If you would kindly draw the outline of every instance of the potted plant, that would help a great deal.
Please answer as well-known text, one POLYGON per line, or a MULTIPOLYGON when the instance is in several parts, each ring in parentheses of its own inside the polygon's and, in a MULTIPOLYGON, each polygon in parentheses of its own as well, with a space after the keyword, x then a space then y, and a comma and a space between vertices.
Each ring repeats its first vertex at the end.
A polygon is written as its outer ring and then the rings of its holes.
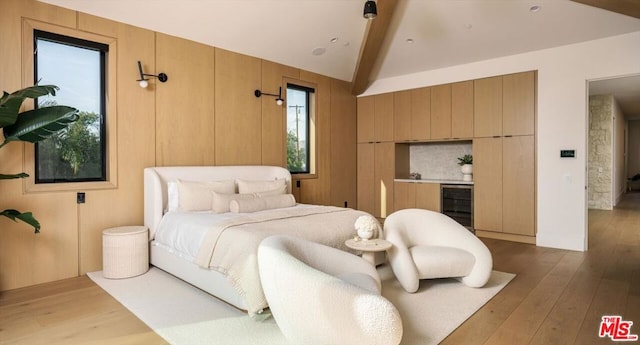
POLYGON ((472 180, 472 176, 473 168, 472 170, 473 159, 472 155, 468 154, 466 154, 458 158, 458 163, 461 167, 461 171, 463 175, 463 181, 470 181, 472 180))
MULTIPOLYGON (((0 100, 0 126, 5 140, 0 144, 0 148, 13 141, 19 141, 35 143, 43 140, 63 129, 78 119, 78 110, 71 107, 58 105, 39 108, 20 112, 22 104, 26 98, 36 99, 41 96, 50 95, 54 96, 59 87, 52 85, 35 85, 10 93, 4 92, 0 100)), ((40 225, 31 212, 23 212, 13 209, 4 209, 0 214, 15 221, 20 220, 32 226, 36 234, 40 231, 40 225)), ((29 176, 25 172, 14 174, 0 174, 0 180, 24 178, 29 176)))

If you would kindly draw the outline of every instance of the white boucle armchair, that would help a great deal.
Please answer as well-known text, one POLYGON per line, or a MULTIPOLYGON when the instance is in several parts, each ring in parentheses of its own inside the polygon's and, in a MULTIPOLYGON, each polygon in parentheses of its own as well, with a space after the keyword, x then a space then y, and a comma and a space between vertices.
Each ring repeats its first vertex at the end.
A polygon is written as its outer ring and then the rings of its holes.
POLYGON ((394 245, 387 252, 392 270, 400 283, 407 292, 413 293, 419 289, 419 279, 448 278, 456 278, 466 285, 472 287, 481 287, 485 285, 490 277, 492 270, 492 257, 488 248, 471 232, 451 218, 441 213, 420 209, 403 209, 395 212, 388 216, 384 223, 384 234, 386 239, 394 245))
POLYGON ((293 344, 386 344, 399 344, 403 331, 402 323, 399 313, 393 304, 380 295, 381 288, 380 279, 374 266, 357 256, 331 247, 290 236, 272 236, 262 240, 258 250, 258 264, 261 282, 271 313, 283 334, 293 344))

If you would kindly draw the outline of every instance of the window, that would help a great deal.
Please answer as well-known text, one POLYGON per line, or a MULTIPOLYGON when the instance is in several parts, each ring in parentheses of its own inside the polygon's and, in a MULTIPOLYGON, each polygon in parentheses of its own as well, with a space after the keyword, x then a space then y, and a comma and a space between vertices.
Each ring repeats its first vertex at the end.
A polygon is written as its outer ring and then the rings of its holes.
POLYGON ((36 107, 44 107, 57 104, 72 106, 78 109, 80 117, 77 121, 48 139, 37 144, 35 150, 35 183, 83 182, 88 181, 106 181, 106 130, 105 126, 106 106, 106 65, 109 45, 38 30, 34 30, 34 81, 41 85, 50 84, 57 85, 60 89, 55 96, 39 97, 36 107))
POLYGON ((292 84, 287 84, 287 131, 286 135, 287 149, 287 168, 291 173, 306 174, 313 173, 313 149, 314 129, 313 118, 314 97, 315 89, 292 84))

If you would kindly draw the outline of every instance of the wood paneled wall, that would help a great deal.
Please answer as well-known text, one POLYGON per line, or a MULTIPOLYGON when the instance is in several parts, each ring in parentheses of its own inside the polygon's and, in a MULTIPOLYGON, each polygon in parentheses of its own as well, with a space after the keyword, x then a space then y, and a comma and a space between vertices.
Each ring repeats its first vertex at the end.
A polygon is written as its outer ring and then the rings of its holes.
MULTIPOLYGON (((255 98, 254 89, 276 94, 284 80, 296 80, 317 85, 318 146, 317 178, 303 180, 299 194, 302 202, 355 206, 356 174, 356 98, 350 94, 350 83, 248 56, 31 0, 3 0, 0 16, 0 65, 4 66, 0 78, 0 89, 10 92, 25 86, 22 80, 23 66, 21 29, 23 18, 115 38, 117 42, 117 58, 116 94, 108 96, 116 105, 116 112, 107 116, 117 122, 117 141, 109 143, 109 149, 116 150, 118 178, 114 188, 98 190, 69 190, 53 192, 26 193, 20 180, 0 181, 0 209, 15 208, 32 211, 42 224, 42 232, 35 236, 29 227, 2 217, 0 223, 0 291, 71 277, 88 272, 102 269, 102 229, 115 226, 141 224, 143 220, 143 169, 148 166, 185 165, 284 165, 286 154, 284 129, 286 112, 270 97, 255 98), (146 90, 137 85, 139 59, 148 73, 166 73, 169 78, 165 84, 153 79, 146 90), (76 204, 76 192, 86 192, 86 204, 76 204)), ((0 150, 1 172, 18 172, 34 162, 23 161, 24 153, 33 148, 20 143, 12 143, 0 150)))

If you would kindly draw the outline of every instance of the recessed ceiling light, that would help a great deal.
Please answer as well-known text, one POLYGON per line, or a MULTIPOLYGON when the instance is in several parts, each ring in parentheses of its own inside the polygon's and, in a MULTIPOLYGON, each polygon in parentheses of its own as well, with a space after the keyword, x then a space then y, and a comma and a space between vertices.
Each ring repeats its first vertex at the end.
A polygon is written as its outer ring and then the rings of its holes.
POLYGON ((330 39, 331 44, 332 43, 336 43, 339 39, 338 37, 334 37, 330 39))
POLYGON ((541 10, 541 6, 537 5, 534 5, 529 8, 530 13, 531 12, 539 12, 541 10))
POLYGON ((404 41, 409 44, 413 44, 414 42, 415 41, 411 38, 408 38, 404 41))
POLYGON ((318 56, 323 55, 326 51, 327 50, 323 47, 317 47, 312 50, 312 55, 318 56))
POLYGON ((468 23, 464 25, 464 28, 468 30, 471 30, 473 27, 473 25, 469 23, 468 23))

